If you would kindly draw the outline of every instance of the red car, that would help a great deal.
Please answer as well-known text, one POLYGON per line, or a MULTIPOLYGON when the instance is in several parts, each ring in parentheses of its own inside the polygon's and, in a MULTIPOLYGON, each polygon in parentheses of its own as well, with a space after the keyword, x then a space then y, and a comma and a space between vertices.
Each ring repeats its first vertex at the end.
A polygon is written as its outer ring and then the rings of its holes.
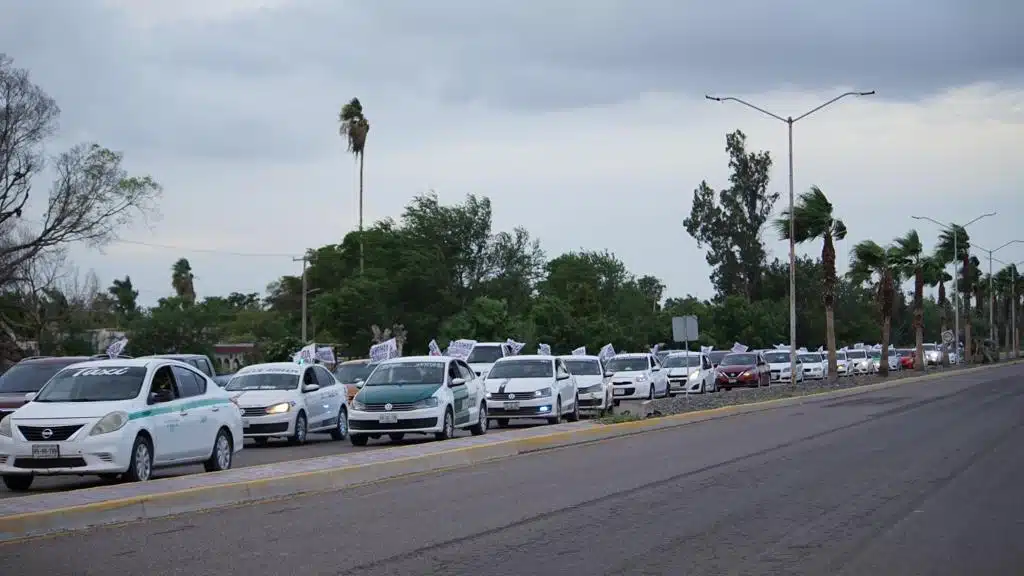
POLYGON ((900 365, 902 369, 907 369, 911 370, 914 368, 916 352, 914 349, 900 349, 896 351, 900 358, 900 365))
POLYGON ((717 369, 716 384, 718 389, 723 389, 727 391, 734 387, 751 387, 768 386, 770 382, 770 372, 769 367, 760 353, 752 352, 745 352, 741 353, 730 353, 723 357, 717 369))

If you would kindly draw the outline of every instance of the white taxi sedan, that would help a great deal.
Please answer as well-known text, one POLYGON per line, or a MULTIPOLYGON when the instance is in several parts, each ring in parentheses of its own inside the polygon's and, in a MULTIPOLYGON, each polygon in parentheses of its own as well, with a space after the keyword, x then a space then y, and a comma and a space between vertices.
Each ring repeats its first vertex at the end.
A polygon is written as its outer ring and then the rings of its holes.
POLYGON ((251 365, 240 369, 225 386, 224 390, 233 396, 243 412, 244 436, 264 445, 270 438, 282 437, 297 445, 305 443, 309 433, 326 432, 335 440, 344 440, 348 432, 347 391, 326 368, 318 364, 302 365, 290 362, 280 362, 251 365))
POLYGON ((662 368, 667 371, 670 394, 680 393, 695 394, 716 391, 716 375, 710 361, 705 354, 694 351, 682 351, 669 353, 662 361, 662 368))
POLYGON ((670 395, 669 385, 667 375, 662 369, 655 355, 648 353, 626 353, 616 355, 606 363, 606 375, 611 377, 611 382, 613 386, 613 397, 616 401, 626 399, 650 399, 670 395))
POLYGON ((506 357, 498 360, 491 369, 485 381, 488 414, 502 427, 511 419, 545 419, 552 424, 559 424, 564 416, 571 422, 579 419, 578 389, 575 378, 566 367, 562 359, 550 356, 526 355, 506 357))
POLYGON ((579 405, 581 411, 596 411, 599 415, 603 415, 612 408, 613 402, 611 381, 605 374, 604 364, 598 356, 584 355, 567 355, 558 357, 565 363, 566 368, 575 378, 579 394, 579 405))
POLYGON ((150 480, 154 468, 203 463, 207 472, 231 468, 234 454, 243 447, 241 413, 228 394, 192 366, 173 360, 148 358, 92 361, 72 365, 55 374, 28 403, 0 421, 0 473, 6 486, 13 491, 28 491, 36 475, 98 475, 111 480, 121 475, 132 481, 150 480))

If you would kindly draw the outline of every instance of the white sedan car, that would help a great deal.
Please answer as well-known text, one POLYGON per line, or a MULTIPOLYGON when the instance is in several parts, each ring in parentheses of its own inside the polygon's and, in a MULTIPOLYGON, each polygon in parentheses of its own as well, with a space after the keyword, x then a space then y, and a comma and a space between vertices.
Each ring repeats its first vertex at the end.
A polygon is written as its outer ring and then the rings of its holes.
POLYGON ((36 475, 96 475, 112 479, 122 475, 132 481, 150 480, 154 468, 202 463, 208 472, 231 468, 234 454, 243 448, 242 416, 230 396, 194 367, 175 360, 148 358, 90 361, 72 365, 55 374, 28 403, 0 421, 0 473, 6 486, 13 491, 28 491, 36 475))
POLYGON ((578 387, 576 381, 561 358, 537 355, 508 356, 498 360, 491 369, 485 381, 488 415, 501 426, 506 425, 509 419, 547 419, 550 424, 560 423, 564 415, 571 422, 579 419, 578 387))
POLYGON ((655 356, 649 353, 627 353, 616 355, 606 363, 606 375, 610 376, 613 387, 613 396, 614 400, 635 399, 651 399, 669 395, 669 387, 667 375, 662 369, 655 356))
POLYGON ((559 357, 564 363, 569 372, 574 376, 578 388, 580 411, 594 411, 601 415, 611 409, 613 400, 612 389, 609 378, 605 374, 604 364, 598 356, 586 355, 568 355, 559 357))
MULTIPOLYGON (((770 376, 770 383, 793 383, 794 380, 791 373, 792 368, 791 363, 790 351, 786 350, 773 350, 762 353, 769 366, 770 376)), ((800 358, 801 354, 797 354, 796 375, 795 381, 799 383, 804 381, 804 368, 800 358)))
POLYGON ((243 412, 244 436, 262 444, 275 437, 287 438, 293 445, 306 443, 308 433, 328 432, 334 440, 344 440, 348 432, 347 391, 326 368, 317 364, 302 365, 290 362, 280 362, 246 366, 238 371, 223 388, 233 396, 243 412))
POLYGON ((816 352, 811 353, 799 353, 797 356, 798 360, 803 366, 803 378, 811 380, 823 380, 829 376, 827 359, 824 354, 816 352))
POLYGON ((662 360, 662 368, 667 371, 667 376, 671 393, 698 394, 717 390, 715 371, 706 355, 699 352, 680 351, 671 353, 662 360))
POLYGON ((872 373, 874 370, 874 364, 872 359, 869 355, 867 349, 853 349, 847 350, 846 354, 848 361, 848 375, 863 375, 872 373))

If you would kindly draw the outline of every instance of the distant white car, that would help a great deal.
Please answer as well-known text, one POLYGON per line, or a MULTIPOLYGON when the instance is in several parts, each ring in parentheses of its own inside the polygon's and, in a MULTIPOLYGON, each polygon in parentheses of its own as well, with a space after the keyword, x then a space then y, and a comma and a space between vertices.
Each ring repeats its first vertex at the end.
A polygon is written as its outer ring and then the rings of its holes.
POLYGON ((866 349, 851 349, 846 352, 848 363, 848 375, 864 375, 873 373, 874 369, 874 364, 872 359, 866 349))
POLYGON ((670 353, 662 360, 662 367, 667 373, 670 394, 679 393, 696 394, 717 391, 715 371, 709 358, 703 353, 691 351, 679 351, 670 353))
POLYGON ((942 353, 941 348, 939 345, 932 343, 926 343, 924 346, 924 354, 926 365, 939 365, 942 361, 942 353))
POLYGON ((580 411, 595 411, 599 414, 603 414, 611 409, 613 401, 612 388, 609 377, 605 376, 604 364, 598 356, 586 355, 568 355, 559 357, 564 363, 566 367, 575 378, 579 394, 580 411))
POLYGON ((798 354, 798 360, 803 366, 803 375, 805 379, 821 380, 829 376, 827 360, 822 353, 802 353, 798 354))
POLYGON ((842 350, 836 350, 837 370, 838 377, 843 377, 851 375, 851 361, 848 357, 846 351, 842 350))
POLYGON ((571 422, 579 419, 578 387, 575 378, 570 372, 561 358, 549 356, 523 355, 499 359, 491 369, 485 382, 488 415, 500 426, 507 425, 509 419, 547 419, 550 424, 560 423, 563 415, 571 422))
POLYGON ((477 376, 482 378, 486 378, 489 371, 495 362, 501 358, 513 356, 511 348, 507 343, 501 342, 478 342, 474 346, 466 361, 477 376))
POLYGON ((236 401, 243 410, 243 422, 246 438, 252 438, 260 445, 275 437, 286 438, 293 444, 306 443, 308 433, 327 432, 336 440, 344 440, 349 430, 347 399, 347 389, 339 383, 331 372, 318 364, 302 365, 290 361, 250 365, 242 368, 224 385, 224 390, 235 395, 236 401))
POLYGON ((666 397, 670 394, 667 373, 663 371, 655 356, 649 353, 628 353, 615 355, 606 364, 606 376, 610 377, 613 388, 613 400, 636 399, 652 399, 656 397, 666 397))
MULTIPOLYGON (((791 372, 791 363, 790 352, 787 350, 774 350, 764 352, 763 355, 769 366, 771 383, 793 383, 793 378, 791 372)), ((802 364, 798 353, 796 367, 796 382, 804 382, 804 372, 802 364)))
POLYGON ((32 400, 0 421, 0 473, 6 486, 13 491, 27 491, 38 475, 95 475, 112 479, 121 476, 130 481, 147 481, 156 468, 203 463, 207 471, 227 470, 232 466, 234 454, 243 448, 242 415, 230 395, 194 367, 179 361, 159 358, 129 359, 122 358, 78 363, 58 371, 38 392, 26 396, 32 400))
MULTIPOLYGON (((890 372, 898 371, 901 370, 901 364, 898 356, 895 350, 890 350, 887 356, 887 361, 890 372)), ((877 373, 882 359, 882 350, 873 350, 868 353, 872 361, 872 373, 877 373)))

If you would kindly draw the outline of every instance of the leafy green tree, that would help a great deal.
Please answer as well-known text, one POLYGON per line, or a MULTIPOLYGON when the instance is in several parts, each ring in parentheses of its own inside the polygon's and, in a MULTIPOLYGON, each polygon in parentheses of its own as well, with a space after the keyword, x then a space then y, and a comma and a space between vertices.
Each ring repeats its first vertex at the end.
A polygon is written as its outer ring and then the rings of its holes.
POLYGON ((882 322, 881 340, 882 352, 882 360, 879 364, 879 374, 884 377, 888 375, 889 369, 886 359, 890 342, 893 306, 896 293, 895 286, 899 283, 898 254, 895 248, 882 246, 871 240, 864 240, 853 247, 848 275, 856 282, 874 284, 882 322))

